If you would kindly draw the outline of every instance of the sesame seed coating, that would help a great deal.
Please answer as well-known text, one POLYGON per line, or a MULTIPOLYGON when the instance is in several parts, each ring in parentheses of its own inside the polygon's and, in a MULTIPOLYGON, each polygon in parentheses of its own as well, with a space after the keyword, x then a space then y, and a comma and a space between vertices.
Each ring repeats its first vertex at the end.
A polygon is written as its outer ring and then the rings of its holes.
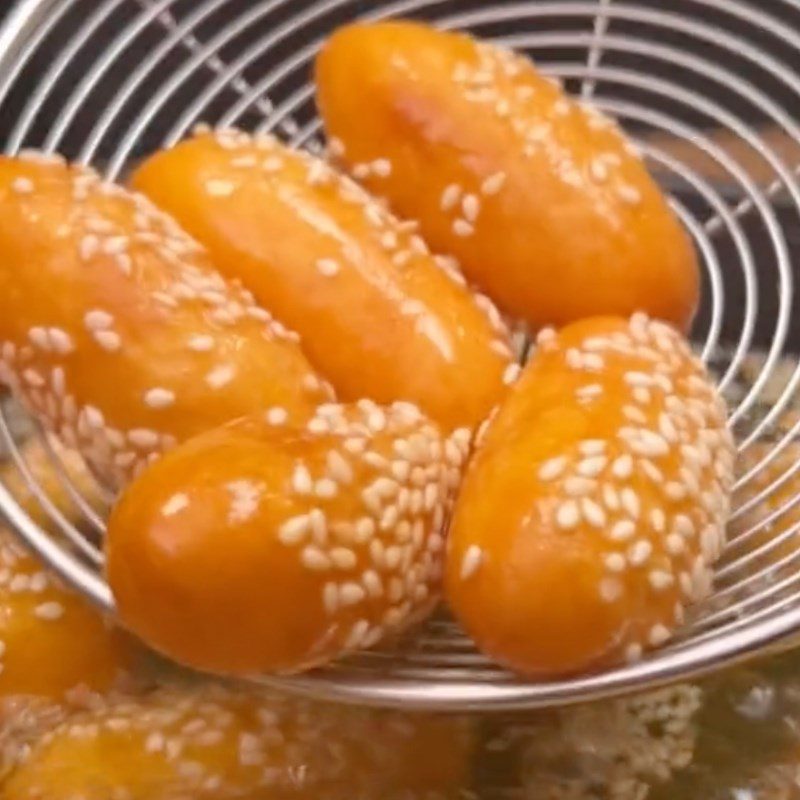
MULTIPOLYGON (((38 797, 131 800, 135 798, 192 798, 196 800, 283 797, 341 798, 343 786, 351 796, 388 798, 442 798, 453 795, 467 785, 468 759, 472 737, 469 725, 463 719, 363 710, 324 704, 239 686, 229 687, 207 679, 189 685, 175 681, 146 695, 101 697, 85 708, 53 722, 44 734, 15 754, 16 768, 4 786, 4 795, 10 800, 38 797)), ((360 619, 352 628, 363 638, 364 628, 360 619)))
MULTIPOLYGON (((587 104, 577 102, 526 58, 496 45, 413 21, 387 20, 343 26, 325 42, 316 61, 317 103, 327 132, 345 144, 341 163, 401 215, 420 221, 420 231, 433 249, 456 256, 468 281, 487 293, 506 313, 525 320, 533 330, 602 314, 629 315, 640 308, 687 329, 699 300, 699 270, 691 242, 668 202, 615 122, 587 104), (387 178, 363 167, 381 157, 394 167, 387 178)), ((589 354, 585 364, 593 370, 602 370, 599 354, 589 354)))
MULTIPOLYGON (((407 401, 384 407, 364 399, 351 405, 323 404, 305 425, 273 425, 261 414, 194 437, 165 455, 127 488, 111 516, 108 531, 108 576, 122 619, 144 639, 183 664, 233 674, 301 669, 325 662, 347 650, 374 644, 428 614, 437 601, 444 557, 444 529, 470 448, 470 435, 462 429, 448 436, 407 401), (166 592, 177 600, 168 610, 155 600, 166 592), (366 444, 354 452, 344 445, 356 437, 366 444), (215 578, 218 556, 224 555, 225 568, 215 578)), ((477 571, 481 558, 473 552, 464 568, 477 571)))
POLYGON ((172 440, 176 441, 230 419, 273 406, 281 406, 298 415, 307 415, 326 394, 320 386, 307 390, 302 379, 312 371, 290 332, 257 306, 250 295, 215 271, 206 252, 171 219, 138 194, 104 182, 87 168, 2 157, 0 161, 0 205, 8 222, 0 233, 0 290, 5 301, 24 295, 27 301, 4 309, 0 299, 0 373, 4 381, 47 428, 84 455, 96 471, 112 486, 124 485, 172 440), (6 190, 18 178, 30 179, 36 188, 24 196, 6 190))
MULTIPOLYGON (((478 424, 504 393, 503 376, 511 361, 510 334, 490 299, 473 295, 450 260, 436 258, 413 226, 401 221, 347 176, 308 152, 292 150, 273 137, 227 130, 199 135, 148 159, 134 174, 133 184, 174 216, 210 251, 219 270, 246 286, 257 300, 301 335, 303 350, 345 401, 366 396, 385 403, 408 398, 448 430, 478 424), (202 191, 209 179, 223 179, 238 188, 228 197, 202 191), (268 155, 279 160, 277 169, 243 168, 238 165, 244 156, 260 163, 268 155), (241 241, 248 241, 249 258, 241 258, 241 241)), ((454 188, 445 194, 463 216, 462 224, 472 228, 479 219, 481 201, 477 193, 463 195, 454 188)), ((378 154, 358 164, 357 174, 387 183, 395 176, 392 160, 378 154)))
POLYGON ((683 619, 683 606, 706 598, 711 590, 711 568, 722 552, 733 477, 733 444, 720 400, 703 368, 680 335, 667 325, 638 314, 629 319, 599 318, 569 325, 533 355, 488 428, 467 472, 451 525, 446 585, 450 602, 464 627, 490 656, 526 674, 556 675, 624 661, 628 656, 665 643, 683 619), (468 552, 482 552, 482 567, 466 582, 461 575, 468 552), (582 399, 586 371, 603 390, 589 404, 582 399), (647 386, 648 402, 635 405, 641 417, 634 420, 626 413, 636 391, 647 386), (603 359, 601 370, 585 362, 587 353, 603 359))
MULTIPOLYGON (((81 685, 86 690, 104 692, 123 682, 131 662, 132 649, 129 642, 80 597, 63 587, 55 577, 43 571, 40 563, 19 548, 9 532, 0 527, 0 699, 27 696, 59 702, 81 685)), ((69 499, 63 504, 66 514, 69 507, 69 499)))

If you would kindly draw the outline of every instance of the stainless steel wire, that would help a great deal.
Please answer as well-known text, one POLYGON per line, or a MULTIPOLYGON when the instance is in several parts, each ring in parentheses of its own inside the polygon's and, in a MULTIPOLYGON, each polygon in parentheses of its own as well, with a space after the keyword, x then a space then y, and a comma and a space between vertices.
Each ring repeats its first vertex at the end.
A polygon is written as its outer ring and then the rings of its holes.
MULTIPOLYGON (((800 427, 800 311, 793 286, 800 261, 800 120, 800 6, 796 0, 576 0, 497 2, 470 0, 399 0, 369 4, 365 17, 412 16, 448 29, 464 29, 532 55, 545 73, 562 80, 571 91, 617 117, 641 149, 654 174, 672 193, 673 206, 696 243, 704 267, 705 299, 692 338, 729 400, 741 459, 729 545, 717 574, 717 591, 677 641, 638 664, 601 674, 548 683, 523 682, 483 658, 444 613, 392 648, 364 654, 304 676, 264 681, 322 698, 443 709, 511 709, 567 703, 631 691, 703 673, 785 643, 800 630, 800 461, 795 455, 800 427), (781 135, 780 150, 766 128, 781 135)), ((291 144, 319 151, 324 145, 310 80, 311 64, 322 41, 334 26, 357 17, 366 4, 347 0, 19 0, 0 29, 0 142, 7 153, 31 146, 61 152, 118 179, 145 153, 177 141, 197 122, 274 131, 291 144)), ((36 524, 0 483, 0 508, 17 534, 71 584, 109 612, 114 602, 102 575, 102 518, 69 480, 53 449, 47 451, 82 517, 71 525, 37 482, 11 432, 7 410, 0 410, 0 440, 58 534, 52 535, 36 524)))

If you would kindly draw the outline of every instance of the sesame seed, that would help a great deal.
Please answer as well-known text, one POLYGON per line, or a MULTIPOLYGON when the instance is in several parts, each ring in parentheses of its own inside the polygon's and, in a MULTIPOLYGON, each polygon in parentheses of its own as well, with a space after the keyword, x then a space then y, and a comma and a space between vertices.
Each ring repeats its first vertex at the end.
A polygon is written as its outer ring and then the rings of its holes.
POLYGON ((634 490, 629 487, 625 487, 621 491, 620 495, 622 506, 633 519, 638 519, 640 511, 640 501, 638 496, 634 490))
POLYGON ((632 643, 626 647, 625 654, 625 661, 630 664, 638 662, 642 658, 643 652, 642 646, 637 643, 632 643))
POLYGON ((211 179, 206 181, 205 187, 208 194, 214 197, 226 197, 232 195, 235 189, 235 185, 229 181, 218 179, 211 179))
POLYGON ((82 410, 81 415, 88 426, 97 430, 103 429, 105 425, 105 418, 101 411, 97 408, 88 404, 82 410))
POLYGON ((157 731, 150 733, 145 741, 145 751, 149 753, 154 753, 162 751, 164 748, 166 743, 164 735, 157 731))
POLYGON ((638 205, 642 200, 642 196, 640 191, 636 187, 625 184, 620 184, 616 190, 617 194, 623 202, 629 205, 638 205))
POLYGON ((543 481, 548 481, 553 480, 558 477, 563 471, 566 465, 567 461, 565 457, 561 456, 546 460, 540 467, 538 473, 538 478, 543 481))
POLYGON ((586 458, 579 462, 576 469, 579 475, 588 478, 596 478, 602 471, 608 462, 606 456, 594 456, 586 458))
POLYGON ((675 580, 673 575, 669 572, 662 570, 651 570, 648 575, 648 580, 654 591, 661 591, 665 590, 673 585, 675 580))
POLYGON ((337 612, 339 605, 339 594, 337 584, 330 582, 326 582, 323 587, 323 605, 327 614, 332 615, 337 612))
POLYGON ((647 540, 642 539, 635 542, 629 549, 628 554, 628 558, 632 566, 642 566, 650 557, 653 550, 652 544, 647 540))
POLYGON ((344 606, 350 606, 355 605, 363 601, 367 594, 360 584, 353 582, 346 582, 339 587, 339 597, 340 603, 344 606))
POLYGON ((93 338, 100 347, 108 352, 115 352, 119 350, 121 346, 121 337, 116 333, 109 330, 98 330, 93 333, 93 338))
POLYGON ((128 432, 128 440, 135 446, 148 450, 157 447, 159 443, 159 435, 154 431, 142 428, 140 429, 134 429, 128 432))
POLYGON ((464 238, 474 235, 474 227, 466 220, 459 218, 453 222, 452 229, 455 235, 464 238))
POLYGON ((591 499, 585 497, 581 499, 581 507, 584 517, 591 526, 598 528, 604 527, 606 523, 606 516, 601 506, 591 499))
POLYGON ((663 532, 666 526, 666 517, 662 509, 655 508, 650 511, 650 524, 655 531, 659 533, 663 532))
POLYGON ((311 419, 307 424, 307 428, 311 433, 320 434, 328 433, 331 429, 331 424, 329 420, 318 416, 311 419))
POLYGON ((190 349, 196 352, 207 352, 213 349, 214 345, 214 340, 212 336, 208 335, 196 335, 189 338, 188 345, 190 349))
POLYGON ((556 512, 555 520, 558 527, 563 530, 570 530, 576 527, 580 521, 580 512, 577 503, 573 500, 569 500, 562 503, 558 508, 556 512))
POLYGON ((128 239, 124 236, 115 236, 105 240, 102 245, 102 250, 106 255, 115 256, 119 255, 125 252, 128 246, 128 239))
POLYGON ((362 517, 355 523, 355 537, 356 543, 362 544, 369 540, 375 533, 376 527, 374 520, 368 517, 362 517))
POLYGON ((40 604, 33 610, 36 617, 43 620, 52 621, 60 619, 64 613, 64 608, 60 603, 53 601, 40 604))
POLYGON ((268 424, 275 426, 285 424, 288 420, 289 416, 287 411, 285 408, 276 406, 271 408, 266 412, 265 417, 268 424))
POLYGON ((354 552, 348 548, 340 547, 333 547, 330 552, 330 558, 336 568, 344 570, 350 570, 355 568, 357 564, 357 558, 354 552))
POLYGON ((636 525, 630 520, 618 520, 612 527, 610 531, 610 538, 615 541, 625 541, 633 537, 636 531, 636 525))
POLYGON ((602 600, 609 603, 617 601, 622 596, 623 590, 623 586, 620 581, 612 578, 605 578, 600 580, 599 593, 602 600))
POLYGON ((661 434, 668 442, 674 443, 679 439, 679 434, 675 426, 667 413, 662 412, 659 417, 659 430, 661 434))
POLYGON ((579 443, 578 448, 581 454, 585 456, 595 456, 604 453, 606 446, 606 441, 597 439, 595 440, 584 440, 579 443))
POLYGON ((481 565, 483 560, 483 551, 476 545, 470 545, 466 551, 462 560, 460 575, 462 580, 466 580, 472 577, 477 571, 481 565))
POLYGON ((715 525, 708 525, 703 528, 700 537, 701 551, 703 556, 709 563, 713 562, 718 558, 721 547, 721 538, 718 530, 715 525))
POLYGON ((278 538, 281 543, 288 546, 292 546, 301 542, 308 534, 310 530, 310 521, 308 515, 301 515, 289 519, 281 525, 278 531, 278 538))
POLYGON ((644 387, 646 388, 652 385, 652 379, 648 374, 635 371, 627 371, 623 377, 624 381, 629 385, 633 387, 644 387))
POLYGON ((520 365, 515 363, 511 363, 505 369, 502 378, 504 385, 511 385, 517 381, 521 373, 522 369, 520 365))
POLYGON ((74 345, 72 339, 68 333, 58 328, 50 328, 48 332, 51 346, 58 354, 68 354, 74 350, 74 345))
POLYGON ((369 622, 364 619, 359 619, 353 626, 344 644, 345 649, 350 650, 354 650, 362 647, 369 632, 369 622))
POLYGON ((595 158, 590 162, 589 171, 592 178, 596 181, 601 183, 606 181, 609 176, 609 172, 607 164, 600 158, 595 158))
POLYGON ((631 405, 624 405, 622 411, 627 420, 643 425, 647 423, 647 416, 638 408, 631 405))
POLYGON ((372 172, 379 177, 389 177, 392 173, 392 164, 388 159, 382 158, 372 162, 372 172))
POLYGON ((336 157, 340 157, 344 156, 346 149, 342 140, 335 136, 331 136, 327 144, 329 153, 336 157))
POLYGON ((51 377, 51 385, 56 397, 63 397, 66 390, 66 381, 64 369, 60 365, 52 368, 51 377))
POLYGON ((619 496, 614 486, 609 483, 605 483, 602 487, 603 502, 610 511, 617 511, 620 506, 619 496))
POLYGON ((481 185, 481 193, 486 196, 496 195, 504 186, 507 177, 505 172, 497 172, 485 179, 481 185))
POLYGON ((591 384, 578 388, 575 393, 578 400, 590 399, 598 396, 603 393, 603 387, 599 384, 591 384))
POLYGON ((34 189, 34 183, 28 178, 20 176, 13 180, 11 186, 13 191, 19 194, 24 194, 31 193, 34 189))
POLYGON ((462 212, 465 219, 470 223, 475 223, 480 213, 480 200, 475 194, 467 194, 462 201, 462 212))
POLYGON ((607 570, 614 573, 621 573, 625 571, 626 567, 626 561, 624 556, 619 553, 610 553, 603 558, 604 564, 607 570))
POLYGON ((443 211, 448 211, 455 207, 459 201, 462 191, 461 187, 457 184, 449 184, 443 191, 440 206, 443 211))
POLYGON ((368 595, 372 597, 380 597, 383 593, 383 584, 378 573, 373 570, 366 570, 363 574, 361 578, 362 583, 368 595))
POLYGON ((26 368, 22 374, 23 378, 31 387, 40 388, 45 385, 45 380, 34 368, 26 368))
POLYGON ((579 497, 593 490, 596 484, 595 481, 585 478, 574 476, 569 476, 564 483, 564 489, 567 494, 574 497, 579 497))
POLYGON ((79 244, 79 255, 82 261, 89 261, 97 252, 99 248, 99 240, 97 236, 89 234, 82 238, 79 244))
POLYGON ((339 272, 340 267, 337 261, 329 258, 318 259, 316 263, 317 270, 323 275, 327 277, 335 276, 339 272))
POLYGON ((317 497, 327 499, 335 497, 338 493, 338 486, 336 482, 328 478, 323 478, 316 481, 314 485, 314 492, 317 497))
POLYGON ((334 479, 342 483, 349 484, 353 479, 353 472, 347 461, 336 450, 328 452, 327 461, 328 470, 334 479))
POLYGON ((205 377, 205 381, 208 386, 214 389, 220 389, 232 381, 235 374, 234 366, 227 364, 215 366, 205 377))
POLYGON ((568 367, 572 369, 579 370, 583 368, 583 359, 580 351, 575 348, 570 348, 566 350, 565 359, 568 367))
POLYGON ((166 408, 174 404, 175 400, 175 393, 164 388, 156 387, 145 392, 144 401, 147 406, 154 409, 161 409, 166 408))
POLYGON ((387 422, 385 414, 381 409, 375 407, 367 416, 366 423, 370 430, 376 433, 380 432, 384 430, 387 422))
POLYGON ((668 552, 672 555, 679 555, 685 551, 685 543, 683 537, 676 533, 669 533, 665 540, 665 545, 668 552))
POLYGON ((669 500, 676 502, 683 500, 686 496, 687 492, 686 488, 682 483, 671 481, 664 486, 664 493, 669 500))
POLYGON ((311 531, 314 543, 320 546, 324 546, 328 540, 327 519, 323 511, 318 508, 314 508, 308 514, 311 531))
POLYGON ((330 569, 331 563, 327 555, 317 547, 313 545, 308 545, 303 550, 301 554, 301 561, 304 566, 310 570, 315 571, 325 571, 330 569))
POLYGON ((50 350, 50 339, 46 329, 39 326, 34 326, 28 330, 28 337, 33 345, 45 351, 50 350))
POLYGON ((189 497, 184 493, 177 493, 167 500, 161 508, 161 512, 163 516, 168 517, 172 516, 187 508, 189 505, 189 497))
POLYGON ((605 363, 601 356, 594 353, 584 353, 582 357, 584 368, 599 371, 604 369, 605 363))
POLYGON ((277 156, 270 156, 263 161, 261 165, 262 170, 269 173, 273 172, 277 172, 282 169, 284 164, 283 159, 277 156))
MULTIPOLYGON (((536 340, 537 345, 541 347, 555 342, 557 338, 557 335, 554 328, 550 327, 543 328, 537 333, 536 340)), ((595 384, 598 388, 603 389, 599 385, 595 384)))
POLYGON ((313 486, 312 480, 308 469, 303 465, 297 465, 293 473, 292 480, 292 487, 295 493, 301 495, 306 495, 311 493, 313 486))
POLYGON ((653 464, 653 462, 645 458, 639 459, 639 465, 642 470, 654 483, 659 484, 663 483, 664 479, 664 476, 660 469, 653 464))
POLYGON ((649 630, 648 639, 649 643, 653 646, 658 646, 668 641, 671 635, 670 631, 662 624, 656 624, 649 630))

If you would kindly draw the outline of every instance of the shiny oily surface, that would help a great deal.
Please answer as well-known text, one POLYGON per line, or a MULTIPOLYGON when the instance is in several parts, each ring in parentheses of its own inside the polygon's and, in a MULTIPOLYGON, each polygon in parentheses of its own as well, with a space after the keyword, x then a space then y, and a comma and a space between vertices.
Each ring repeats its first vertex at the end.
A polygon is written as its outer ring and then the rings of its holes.
POLYGON ((123 624, 152 646, 184 665, 222 674, 251 675, 299 672, 350 652, 371 647, 425 619, 439 601, 445 542, 444 531, 471 442, 470 430, 460 429, 447 437, 412 404, 400 402, 384 407, 366 399, 353 404, 325 404, 300 427, 266 412, 191 438, 164 456, 128 487, 110 515, 106 545, 108 577, 123 624))
POLYGON ((541 332, 528 362, 506 400, 482 428, 456 504, 448 539, 446 595, 457 617, 483 653, 524 674, 546 678, 640 660, 645 652, 662 646, 683 630, 688 608, 711 595, 712 568, 723 550, 733 482, 734 444, 726 426, 727 410, 704 368, 681 335, 667 325, 637 313, 630 319, 600 317, 541 332))
MULTIPOLYGON (((800 192, 792 176, 800 130, 791 114, 800 96, 798 69, 800 11, 792 0, 677 0, 667 9, 644 0, 617 3, 604 0, 520 0, 514 3, 426 0, 316 0, 305 4, 290 0, 96 0, 88 12, 84 0, 19 0, 0 31, 0 137, 8 154, 27 147, 44 147, 95 165, 110 178, 123 178, 145 153, 180 142, 197 123, 277 133, 283 141, 320 152, 326 146, 313 100, 312 65, 324 38, 343 22, 401 16, 432 22, 444 30, 461 30, 532 56, 543 74, 563 81, 571 96, 585 98, 618 121, 635 143, 696 243, 706 287, 691 338, 731 401, 731 426, 743 451, 762 441, 774 456, 799 429, 793 422, 775 437, 775 425, 797 398, 798 377, 795 331, 798 301, 792 278, 797 261, 795 239, 800 192), (755 118, 769 125, 776 138, 753 126, 755 118)), ((797 548, 786 562, 789 577, 776 582, 729 546, 719 568, 714 612, 705 609, 684 640, 633 667, 583 679, 549 684, 515 681, 476 654, 455 625, 437 618, 397 650, 348 661, 296 689, 362 702, 491 708, 550 705, 708 671, 754 653, 799 627, 797 548)), ((75 558, 39 528, 30 528, 4 495, 0 499, 20 531, 66 576, 101 604, 111 608, 108 589, 92 559, 75 558)), ((760 515, 741 536, 741 547, 769 521, 760 515)), ((738 478, 743 495, 763 463, 738 478)), ((87 536, 84 545, 98 557, 97 540, 87 536)))
POLYGON ((689 239, 635 150, 612 122, 589 104, 575 101, 521 56, 465 36, 399 20, 341 28, 326 42, 316 62, 317 100, 334 155, 378 196, 384 196, 398 213, 420 221, 422 233, 432 246, 457 257, 467 277, 511 315, 526 320, 534 330, 547 324, 562 325, 588 316, 643 311, 688 330, 699 301, 699 270, 689 239))
POLYGON ((217 267, 252 291, 257 301, 301 336, 303 349, 314 366, 331 382, 340 401, 369 397, 377 402, 412 401, 446 429, 478 425, 505 393, 504 376, 513 373, 509 335, 497 309, 487 297, 471 293, 453 260, 432 254, 413 221, 404 222, 387 212, 382 204, 326 162, 307 153, 290 150, 273 137, 225 130, 199 135, 148 158, 133 174, 132 183, 207 247, 217 267))
POLYGON ((260 308, 247 291, 219 275, 205 251, 170 218, 141 196, 101 180, 93 171, 30 155, 24 158, 0 158, 0 255, 0 373, 30 411, 68 446, 79 449, 106 483, 120 486, 153 458, 187 436, 250 412, 278 405, 301 417, 328 395, 297 345, 298 337, 260 308))

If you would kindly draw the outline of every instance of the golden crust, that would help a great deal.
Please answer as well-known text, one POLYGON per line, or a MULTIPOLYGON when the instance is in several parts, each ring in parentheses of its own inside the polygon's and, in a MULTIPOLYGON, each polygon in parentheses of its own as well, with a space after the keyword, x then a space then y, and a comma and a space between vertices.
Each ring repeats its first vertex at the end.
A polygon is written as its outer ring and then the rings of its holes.
POLYGON ((96 711, 73 716, 42 737, 4 787, 6 800, 108 800, 109 796, 133 800, 222 800, 226 798, 320 800, 349 800, 353 797, 442 800, 456 797, 468 778, 469 729, 462 719, 362 711, 320 705, 242 689, 233 691, 205 682, 194 688, 165 689, 145 698, 112 702, 96 711))
POLYGON ((51 161, 2 158, 0 168, 0 378, 67 445, 78 449, 105 480, 119 485, 178 440, 251 411, 276 406, 302 418, 325 394, 291 333, 255 304, 251 295, 215 272, 204 250, 144 198, 104 182, 88 170, 51 161))
POLYGON ((688 328, 698 302, 699 274, 692 244, 638 156, 613 123, 592 108, 572 100, 523 58, 460 34, 444 32, 413 22, 394 21, 345 26, 324 45, 316 65, 317 100, 334 152, 375 195, 386 197, 397 213, 420 222, 422 234, 434 249, 456 256, 467 278, 491 296, 505 312, 525 319, 536 328, 602 314, 626 315, 641 310, 688 328))
POLYGON ((331 381, 342 401, 369 397, 379 402, 412 401, 447 429, 480 423, 504 393, 503 375, 511 356, 507 331, 488 297, 474 297, 459 274, 446 271, 409 224, 400 222, 358 186, 315 157, 289 149, 270 137, 227 130, 212 134, 202 134, 150 158, 135 173, 132 183, 168 212, 208 248, 218 268, 229 277, 240 279, 259 301, 300 334, 306 354, 319 372, 331 381))
POLYGON ((203 669, 228 673, 291 671, 322 663, 346 651, 368 647, 426 615, 438 598, 444 546, 443 531, 469 447, 470 433, 462 428, 447 438, 410 403, 382 407, 364 399, 353 405, 324 405, 303 429, 263 417, 246 419, 192 439, 163 457, 126 490, 108 522, 108 574, 122 620, 148 643, 182 663, 203 669))
POLYGON ((454 610, 482 650, 522 672, 541 676, 568 673, 639 658, 644 650, 663 644, 682 623, 686 604, 705 598, 711 588, 711 566, 723 548, 733 477, 734 446, 726 425, 726 411, 699 361, 676 331, 641 314, 630 319, 595 318, 540 335, 540 346, 496 416, 488 424, 466 475, 455 510, 448 544, 447 593, 454 610))

